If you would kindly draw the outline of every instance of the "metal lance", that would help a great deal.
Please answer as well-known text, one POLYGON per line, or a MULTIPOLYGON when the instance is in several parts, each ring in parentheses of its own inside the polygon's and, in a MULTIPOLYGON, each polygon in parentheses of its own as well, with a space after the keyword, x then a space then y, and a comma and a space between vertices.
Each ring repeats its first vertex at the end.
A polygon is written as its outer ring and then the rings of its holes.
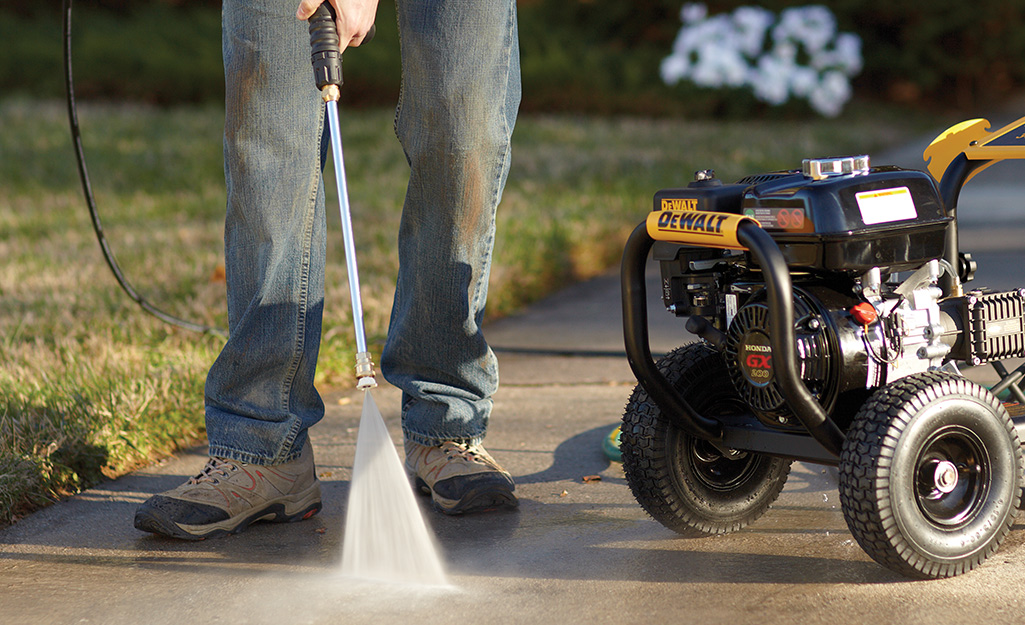
POLYGON ((373 364, 368 350, 363 320, 363 315, 357 264, 344 162, 339 120, 338 103, 342 81, 341 56, 333 12, 329 4, 325 1, 309 20, 312 53, 311 58, 314 70, 315 80, 324 100, 337 187, 344 246, 357 349, 356 365, 357 389, 366 390, 377 386, 373 364))

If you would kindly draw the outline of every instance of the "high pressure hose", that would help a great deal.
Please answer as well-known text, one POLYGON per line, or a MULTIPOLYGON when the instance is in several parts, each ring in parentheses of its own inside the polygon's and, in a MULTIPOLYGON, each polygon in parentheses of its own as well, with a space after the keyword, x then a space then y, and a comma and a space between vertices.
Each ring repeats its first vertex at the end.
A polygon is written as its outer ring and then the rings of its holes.
POLYGON ((79 172, 94 231, 107 264, 124 292, 145 311, 165 322, 187 330, 227 337, 227 333, 222 329, 181 319, 158 309, 138 293, 124 275, 106 239, 96 206, 86 165, 78 121, 71 62, 71 26, 72 0, 63 0, 63 37, 64 43, 63 54, 66 94, 70 127, 79 172))

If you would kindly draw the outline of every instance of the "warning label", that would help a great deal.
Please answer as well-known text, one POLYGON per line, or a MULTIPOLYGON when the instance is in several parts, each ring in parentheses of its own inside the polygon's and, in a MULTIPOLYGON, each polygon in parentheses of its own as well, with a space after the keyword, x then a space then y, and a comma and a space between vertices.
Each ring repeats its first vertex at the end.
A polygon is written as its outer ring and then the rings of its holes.
POLYGON ((855 195, 863 221, 867 225, 909 220, 917 218, 917 211, 910 190, 906 187, 860 192, 855 195))

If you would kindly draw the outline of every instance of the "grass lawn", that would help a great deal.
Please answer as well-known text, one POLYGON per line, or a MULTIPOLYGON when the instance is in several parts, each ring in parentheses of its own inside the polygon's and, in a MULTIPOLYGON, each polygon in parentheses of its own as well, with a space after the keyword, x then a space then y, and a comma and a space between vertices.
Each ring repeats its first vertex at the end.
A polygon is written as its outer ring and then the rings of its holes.
MULTIPOLYGON (((144 313, 120 291, 101 257, 81 193, 62 103, 9 98, 0 104, 0 354, 0 526, 46 503, 202 439, 202 388, 207 366, 217 354, 221 339, 173 328, 144 313)), ((627 234, 644 216, 656 189, 686 184, 696 169, 714 168, 724 179, 799 165, 803 157, 875 152, 930 130, 936 125, 918 115, 857 110, 837 120, 726 122, 524 115, 516 129, 513 168, 500 212, 489 307, 492 315, 505 314, 570 282, 607 271, 617 263, 627 234)), ((92 182, 106 234, 130 282, 156 306, 183 318, 221 327, 225 326, 222 233, 224 195, 221 156, 222 111, 215 107, 152 108, 134 105, 86 104, 79 111, 92 182)), ((391 110, 343 111, 343 130, 367 330, 377 356, 386 327, 397 265, 394 242, 408 169, 392 130, 391 110)), ((334 192, 329 190, 329 256, 323 350, 317 377, 324 389, 349 384, 354 350, 344 260, 334 192)))

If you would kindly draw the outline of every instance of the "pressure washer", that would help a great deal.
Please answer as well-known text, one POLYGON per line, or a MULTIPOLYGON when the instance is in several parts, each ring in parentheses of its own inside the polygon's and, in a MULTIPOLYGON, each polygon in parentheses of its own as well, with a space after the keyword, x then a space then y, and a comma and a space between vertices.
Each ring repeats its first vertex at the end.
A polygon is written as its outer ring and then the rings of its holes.
POLYGON ((727 185, 710 170, 699 171, 685 187, 658 190, 652 210, 628 238, 621 269, 625 345, 630 365, 638 380, 622 418, 620 447, 627 480, 636 500, 656 521, 685 536, 708 536, 740 530, 764 514, 783 489, 793 460, 838 467, 840 503, 848 528, 868 555, 887 568, 912 578, 944 578, 972 570, 994 553, 1009 532, 1022 499, 1025 428, 1025 364, 1009 371, 1008 360, 1025 358, 1025 289, 998 292, 971 285, 976 262, 959 248, 956 209, 961 187, 978 171, 1000 160, 1025 158, 1024 118, 990 134, 987 120, 966 121, 942 133, 925 151, 929 172, 873 165, 867 156, 805 159, 799 169, 756 174, 727 185), (649 254, 660 268, 662 303, 700 340, 680 346, 655 363, 648 341, 644 273, 649 254), (991 365, 1000 381, 990 389, 968 380, 960 370, 966 366, 991 365))

